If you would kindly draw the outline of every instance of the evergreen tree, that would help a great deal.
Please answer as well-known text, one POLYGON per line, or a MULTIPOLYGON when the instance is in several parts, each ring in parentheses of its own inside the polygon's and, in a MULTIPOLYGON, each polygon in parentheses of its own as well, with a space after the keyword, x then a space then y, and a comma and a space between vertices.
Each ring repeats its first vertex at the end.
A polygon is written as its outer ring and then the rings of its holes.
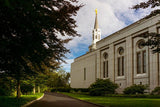
POLYGON ((38 72, 43 72, 46 67, 54 68, 58 66, 65 56, 65 52, 66 53, 70 51, 63 46, 67 42, 72 39, 60 39, 59 35, 63 36, 67 35, 73 37, 80 36, 74 28, 76 27, 76 22, 73 18, 77 13, 77 12, 83 5, 76 5, 77 0, 0 0, 0 20, 1 18, 0 25, 0 75, 5 74, 14 78, 17 80, 17 97, 20 98, 20 80, 26 76, 34 75, 38 72))

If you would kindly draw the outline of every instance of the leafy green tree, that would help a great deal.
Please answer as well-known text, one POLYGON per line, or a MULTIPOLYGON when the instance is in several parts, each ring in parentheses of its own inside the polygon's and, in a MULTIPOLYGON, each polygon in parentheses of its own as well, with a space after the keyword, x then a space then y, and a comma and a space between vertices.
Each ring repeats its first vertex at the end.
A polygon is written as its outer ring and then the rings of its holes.
POLYGON ((70 74, 71 73, 67 72, 61 68, 60 67, 57 71, 58 75, 60 76, 63 82, 64 86, 67 85, 69 85, 70 78, 70 74))
POLYGON ((22 80, 21 83, 21 90, 22 94, 28 94, 33 93, 34 85, 34 81, 33 83, 32 79, 28 79, 26 80, 22 80))
POLYGON ((15 86, 16 82, 13 78, 5 76, 0 76, 0 85, 1 83, 0 88, 0 96, 5 95, 14 95, 15 90, 15 86))
POLYGON ((46 75, 47 76, 46 79, 47 77, 46 82, 47 87, 51 88, 60 87, 65 87, 69 86, 69 82, 70 74, 63 70, 64 69, 60 69, 54 72, 51 72, 46 75))
MULTIPOLYGON (((141 45, 145 46, 149 46, 152 50, 153 53, 160 53, 160 34, 159 34, 156 32, 147 33, 149 32, 142 34, 141 37, 148 38, 148 40, 144 43, 141 45)), ((160 6, 160 0, 147 0, 146 2, 142 2, 139 4, 133 6, 132 9, 136 9, 136 10, 140 9, 144 9, 152 7, 150 8, 156 8, 160 6)), ((154 10, 150 13, 150 14, 145 17, 146 19, 156 15, 159 14, 160 14, 160 9, 156 9, 154 10)))
POLYGON ((77 12, 81 7, 81 5, 76 5, 77 0, 0 0, 0 17, 1 21, 0 22, 0 75, 4 73, 11 77, 15 78, 17 81, 17 98, 21 97, 20 96, 20 82, 24 77, 33 75, 39 72, 43 72, 45 67, 55 68, 58 66, 65 56, 65 52, 66 53, 70 51, 63 46, 67 42, 72 39, 60 39, 59 35, 63 36, 67 35, 73 37, 80 36, 74 28, 76 27, 76 22, 73 18, 77 13, 77 12))

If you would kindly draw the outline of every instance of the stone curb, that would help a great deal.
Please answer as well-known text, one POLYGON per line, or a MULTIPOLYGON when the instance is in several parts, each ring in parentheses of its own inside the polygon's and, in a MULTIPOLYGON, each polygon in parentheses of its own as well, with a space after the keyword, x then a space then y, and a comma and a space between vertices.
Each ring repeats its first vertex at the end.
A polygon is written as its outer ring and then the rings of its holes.
MULTIPOLYGON (((77 98, 76 98, 63 94, 64 96, 77 100, 87 103, 95 105, 101 107, 107 107, 99 104, 97 104, 83 100, 81 100, 77 98)), ((62 94, 61 92, 60 94, 62 94)))
POLYGON ((43 95, 41 97, 29 102, 26 104, 20 107, 26 107, 34 102, 39 100, 43 98, 44 96, 44 92, 43 95))

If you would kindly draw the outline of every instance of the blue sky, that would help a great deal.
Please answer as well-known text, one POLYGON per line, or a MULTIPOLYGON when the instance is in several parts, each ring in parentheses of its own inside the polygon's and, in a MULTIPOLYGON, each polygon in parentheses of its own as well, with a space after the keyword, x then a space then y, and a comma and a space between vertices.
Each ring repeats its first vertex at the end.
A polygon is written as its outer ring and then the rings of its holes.
POLYGON ((76 29, 81 36, 82 37, 77 37, 73 38, 73 40, 67 44, 66 45, 67 48, 70 49, 71 53, 66 54, 67 58, 66 60, 67 64, 62 64, 64 70, 65 70, 68 72, 70 72, 70 65, 74 60, 75 58, 80 56, 84 54, 88 51, 88 48, 92 41, 92 31, 94 26, 95 16, 95 10, 97 7, 98 11, 98 19, 99 27, 101 30, 102 36, 100 37, 104 38, 117 31, 131 24, 147 15, 152 10, 150 9, 144 9, 146 10, 141 9, 137 11, 129 8, 136 4, 147 0, 78 0, 81 2, 78 2, 84 4, 84 8, 83 6, 78 12, 77 16, 75 17, 74 17, 77 22, 78 27, 76 29))

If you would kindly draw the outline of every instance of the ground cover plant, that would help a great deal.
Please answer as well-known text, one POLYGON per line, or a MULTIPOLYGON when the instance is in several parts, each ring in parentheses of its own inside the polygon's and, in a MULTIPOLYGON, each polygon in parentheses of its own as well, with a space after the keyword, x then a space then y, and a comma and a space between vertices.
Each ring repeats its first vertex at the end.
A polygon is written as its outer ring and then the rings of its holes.
POLYGON ((31 101, 41 97, 43 94, 44 93, 38 93, 34 95, 23 95, 18 99, 14 96, 0 96, 0 107, 20 107, 25 104, 31 101))
POLYGON ((141 98, 125 97, 121 97, 123 96, 119 97, 118 96, 116 97, 97 96, 92 96, 79 94, 67 93, 62 93, 64 94, 78 99, 87 101, 98 104, 105 106, 114 107, 160 107, 160 99, 158 98, 141 98))

